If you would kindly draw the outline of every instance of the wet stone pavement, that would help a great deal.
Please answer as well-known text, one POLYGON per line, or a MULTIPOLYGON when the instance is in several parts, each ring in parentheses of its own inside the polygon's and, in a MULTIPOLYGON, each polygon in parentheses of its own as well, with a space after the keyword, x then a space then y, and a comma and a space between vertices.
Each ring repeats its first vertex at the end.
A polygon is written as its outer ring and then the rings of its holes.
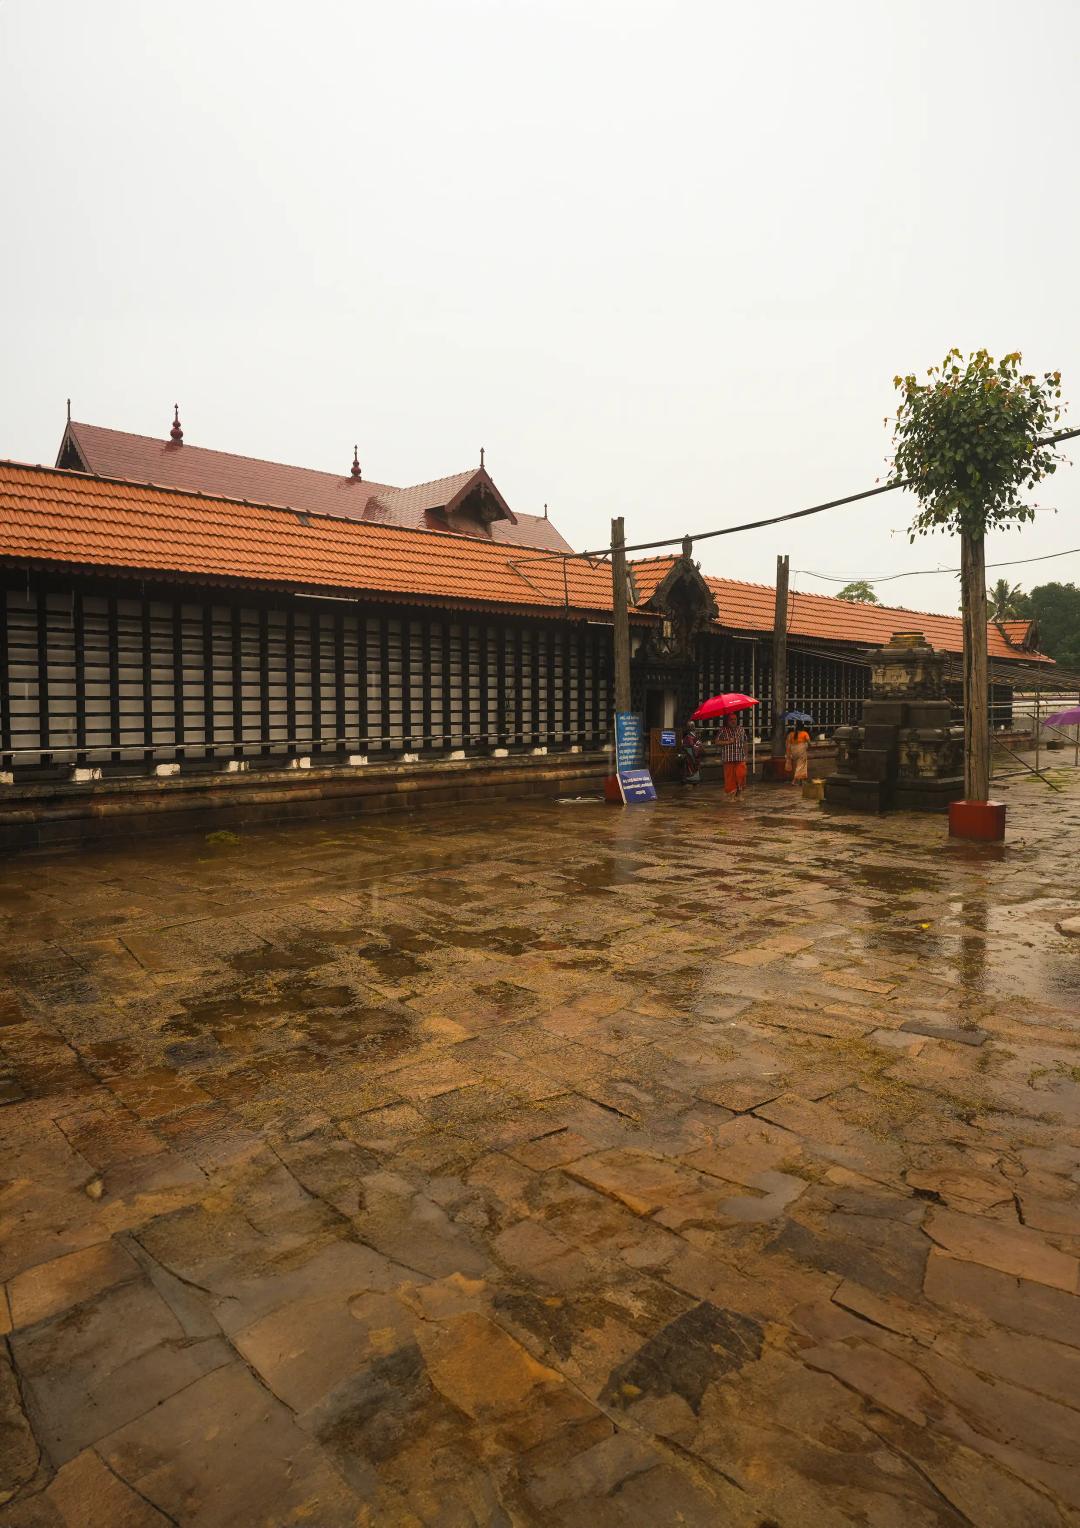
POLYGON ((1079 908, 1080 778, 1062 776, 1063 794, 1013 781, 1008 848, 950 845, 938 818, 834 816, 778 787, 731 806, 709 789, 638 810, 546 802, 11 860, 0 882, 0 1282, 0 1525, 4 1528, 278 1528, 282 1525, 737 1525, 746 1528, 1080 1525, 1080 944, 1056 927, 1079 908))

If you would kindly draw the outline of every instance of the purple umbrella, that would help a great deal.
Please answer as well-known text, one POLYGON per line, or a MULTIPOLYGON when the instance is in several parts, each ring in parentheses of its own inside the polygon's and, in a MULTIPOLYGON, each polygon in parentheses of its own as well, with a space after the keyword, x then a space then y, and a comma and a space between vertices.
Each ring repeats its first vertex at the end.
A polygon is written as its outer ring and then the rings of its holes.
POLYGON ((1051 726, 1065 726, 1080 725, 1080 706, 1076 706, 1047 717, 1044 724, 1051 726))

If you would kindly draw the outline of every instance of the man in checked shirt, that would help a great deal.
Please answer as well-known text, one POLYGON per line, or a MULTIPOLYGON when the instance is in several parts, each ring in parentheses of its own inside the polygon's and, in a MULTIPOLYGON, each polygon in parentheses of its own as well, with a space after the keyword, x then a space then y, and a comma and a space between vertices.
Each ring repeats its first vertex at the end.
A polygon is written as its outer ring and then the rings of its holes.
POLYGON ((723 764, 725 793, 729 796, 740 797, 746 785, 746 766, 747 734, 737 715, 729 715, 724 718, 723 724, 717 736, 717 753, 723 764))

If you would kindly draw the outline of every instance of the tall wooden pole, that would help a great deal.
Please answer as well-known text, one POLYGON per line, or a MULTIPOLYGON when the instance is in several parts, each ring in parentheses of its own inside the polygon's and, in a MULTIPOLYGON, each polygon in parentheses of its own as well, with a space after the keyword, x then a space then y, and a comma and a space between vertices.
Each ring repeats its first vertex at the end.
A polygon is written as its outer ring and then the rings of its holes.
POLYGON ((1037 678, 1036 683, 1034 717, 1034 733, 1035 773, 1039 774, 1040 762, 1041 707, 1041 689, 1037 678))
POLYGON ((787 639, 789 588, 789 558, 787 554, 777 557, 776 585, 772 661, 773 718, 772 741, 772 757, 776 759, 785 756, 785 729, 783 717, 788 707, 787 684, 787 639))
POLYGON ((623 517, 612 518, 611 526, 614 656, 615 710, 623 712, 631 710, 628 590, 623 517))
POLYGON ((968 801, 986 801, 989 795, 990 749, 988 678, 987 606, 985 580, 985 549, 983 536, 961 531, 961 575, 964 648, 963 657, 963 696, 965 747, 964 773, 965 796, 968 801))

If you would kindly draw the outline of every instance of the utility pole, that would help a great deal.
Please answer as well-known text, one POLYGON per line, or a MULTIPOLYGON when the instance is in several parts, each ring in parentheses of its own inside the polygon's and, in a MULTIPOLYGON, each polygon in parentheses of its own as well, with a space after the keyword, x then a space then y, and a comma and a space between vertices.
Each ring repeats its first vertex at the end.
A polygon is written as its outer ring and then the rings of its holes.
POLYGON ((964 649, 963 656, 963 700, 965 736, 964 787, 966 801, 986 802, 989 797, 990 755, 987 612, 985 577, 985 548, 983 535, 961 530, 961 572, 964 649))
POLYGON ((629 630, 628 589, 623 517, 612 518, 611 527, 614 657, 615 710, 627 713, 631 708, 629 630))
POLYGON ((787 641, 789 582, 789 556, 785 554, 777 557, 775 609, 772 657, 773 721, 771 758, 778 759, 785 756, 784 714, 788 708, 787 683, 787 641))

